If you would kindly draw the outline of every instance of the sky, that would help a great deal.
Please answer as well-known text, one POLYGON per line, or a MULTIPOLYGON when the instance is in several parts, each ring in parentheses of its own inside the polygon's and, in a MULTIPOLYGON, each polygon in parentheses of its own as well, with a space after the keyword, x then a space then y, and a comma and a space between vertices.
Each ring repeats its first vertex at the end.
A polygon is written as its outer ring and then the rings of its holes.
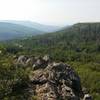
POLYGON ((72 23, 85 22, 100 22, 100 0, 0 0, 0 20, 27 20, 42 23, 40 24, 54 25, 58 26, 72 24, 72 23))

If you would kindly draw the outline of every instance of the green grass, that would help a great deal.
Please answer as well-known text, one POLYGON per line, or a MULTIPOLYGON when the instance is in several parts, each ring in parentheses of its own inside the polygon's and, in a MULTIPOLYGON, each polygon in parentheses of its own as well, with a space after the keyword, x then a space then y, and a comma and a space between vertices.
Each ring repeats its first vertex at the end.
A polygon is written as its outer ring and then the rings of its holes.
MULTIPOLYGON (((94 99, 95 100, 100 100, 100 71, 98 70, 94 68, 93 70, 94 64, 96 67, 96 63, 91 63, 93 62, 88 63, 84 63, 86 64, 79 62, 68 62, 78 73, 81 79, 82 86, 87 88, 89 91, 91 95, 92 93, 92 95, 94 99)), ((98 68, 99 67, 98 69, 100 68, 100 64, 99 64, 98 68)))

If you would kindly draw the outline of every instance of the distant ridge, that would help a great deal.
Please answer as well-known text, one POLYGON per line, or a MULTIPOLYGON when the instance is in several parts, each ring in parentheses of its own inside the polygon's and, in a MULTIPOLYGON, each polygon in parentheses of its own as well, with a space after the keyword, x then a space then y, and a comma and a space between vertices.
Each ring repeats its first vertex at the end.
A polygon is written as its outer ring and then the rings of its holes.
POLYGON ((7 22, 15 24, 23 25, 27 27, 34 28, 41 31, 46 32, 53 32, 61 29, 62 27, 59 26, 47 25, 42 24, 30 21, 24 21, 10 20, 3 20, 3 22, 7 22))
POLYGON ((24 37, 28 36, 32 36, 38 34, 43 33, 45 33, 41 31, 34 28, 28 27, 21 25, 11 23, 7 22, 0 22, 0 41, 7 40, 11 39, 24 37))

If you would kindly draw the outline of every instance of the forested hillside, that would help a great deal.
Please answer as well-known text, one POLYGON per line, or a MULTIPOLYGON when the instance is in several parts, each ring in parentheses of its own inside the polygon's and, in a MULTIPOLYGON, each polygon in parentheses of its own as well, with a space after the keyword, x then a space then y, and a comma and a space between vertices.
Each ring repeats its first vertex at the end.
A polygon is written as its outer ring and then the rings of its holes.
POLYGON ((1 44, 1 55, 16 56, 23 55, 41 55, 48 54, 56 61, 61 61, 69 64, 77 71, 81 78, 82 85, 87 88, 89 92, 93 95, 94 100, 99 100, 100 98, 100 23, 79 23, 72 26, 65 28, 62 30, 54 33, 50 33, 42 35, 40 35, 30 38, 22 40, 16 40, 8 41, 4 43, 1 44))
MULTIPOLYGON (((67 58, 66 59, 62 59, 62 57, 59 57, 59 59, 66 60, 66 61, 70 60, 81 61, 88 61, 86 62, 93 61, 98 62, 100 49, 100 23, 79 23, 77 24, 76 24, 63 30, 53 33, 46 34, 42 35, 40 35, 27 39, 19 41, 19 40, 12 41, 13 46, 14 45, 18 44, 23 46, 23 49, 32 51, 33 50, 34 52, 39 50, 45 53, 49 53, 50 55, 52 52, 54 56, 54 52, 59 54, 58 56, 62 55, 63 53, 63 57, 67 58), (86 57, 87 58, 83 59, 85 55, 86 57)), ((58 60, 58 57, 57 58, 58 60)))

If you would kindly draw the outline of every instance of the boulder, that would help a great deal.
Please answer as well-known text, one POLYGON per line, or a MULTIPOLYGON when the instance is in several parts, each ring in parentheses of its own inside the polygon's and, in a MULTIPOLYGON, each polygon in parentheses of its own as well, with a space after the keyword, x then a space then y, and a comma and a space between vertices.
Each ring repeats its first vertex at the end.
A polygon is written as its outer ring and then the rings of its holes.
POLYGON ((32 68, 31 72, 29 73, 30 87, 32 87, 33 88, 29 88, 30 93, 39 98, 37 99, 40 100, 82 100, 83 97, 83 100, 92 100, 91 95, 90 95, 86 92, 85 88, 82 90, 80 77, 79 76, 72 67, 67 64, 66 64, 62 62, 56 62, 52 61, 48 55, 46 55, 43 57, 27 57, 23 55, 22 55, 18 57, 17 62, 17 63, 26 64, 28 65, 29 64, 32 68))
POLYGON ((17 60, 17 64, 21 64, 24 65, 27 59, 28 58, 24 55, 20 55, 22 56, 19 56, 17 60))
POLYGON ((0 50, 0 55, 2 52, 2 50, 0 50))
POLYGON ((49 55, 45 55, 43 58, 44 61, 49 62, 50 60, 50 56, 49 55))
POLYGON ((27 65, 31 65, 32 66, 35 62, 36 61, 34 57, 32 56, 28 58, 25 63, 27 65))
MULTIPOLYGON (((30 79, 32 84, 36 87, 35 92, 39 98, 37 99, 40 100, 78 100, 82 97, 80 97, 81 92, 82 92, 80 79, 77 73, 68 65, 63 63, 59 63, 53 62, 54 63, 49 63, 46 67, 42 68, 38 68, 33 71, 33 74, 30 75, 30 79)), ((40 64, 39 66, 43 63, 38 63, 40 64)))
POLYGON ((34 70, 41 69, 45 68, 47 65, 48 64, 47 61, 46 61, 41 57, 40 57, 37 59, 36 60, 32 67, 33 67, 34 70))
POLYGON ((83 100, 92 100, 92 96, 89 94, 85 94, 83 100))
POLYGON ((15 61, 15 64, 19 65, 23 65, 24 67, 30 65, 32 66, 35 62, 35 59, 32 55, 31 57, 24 55, 22 55, 18 57, 17 56, 13 57, 15 61))

